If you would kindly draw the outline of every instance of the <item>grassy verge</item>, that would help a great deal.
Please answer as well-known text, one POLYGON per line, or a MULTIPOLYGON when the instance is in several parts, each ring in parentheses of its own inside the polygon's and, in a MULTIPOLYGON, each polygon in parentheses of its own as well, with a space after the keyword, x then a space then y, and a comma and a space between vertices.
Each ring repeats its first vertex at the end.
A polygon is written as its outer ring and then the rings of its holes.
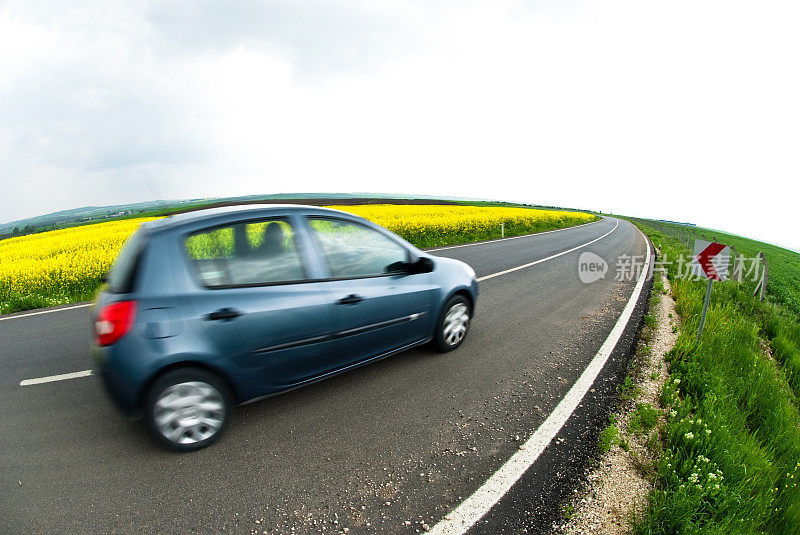
MULTIPOLYGON (((756 257, 759 252, 763 252, 769 261, 769 267, 770 279, 768 289, 768 301, 784 306, 795 314, 800 315, 800 268, 797 264, 800 260, 800 254, 774 245, 719 231, 699 228, 690 228, 645 220, 631 219, 631 221, 641 226, 644 225, 654 232, 658 231, 659 235, 666 237, 677 238, 671 243, 676 244, 680 242, 691 245, 694 237, 727 244, 734 245, 740 254, 751 259, 756 257)), ((690 255, 691 251, 680 246, 676 251, 690 255)), ((746 272, 753 264, 747 263, 745 273, 746 280, 751 273, 746 272)), ((746 286, 752 290, 755 282, 750 281, 746 286)))
MULTIPOLYGON (((651 494, 646 515, 635 524, 636 534, 742 533, 800 534, 800 418, 798 406, 800 367, 798 323, 800 316, 795 308, 795 281, 800 280, 800 256, 782 249, 770 262, 770 298, 764 302, 752 297, 752 283, 715 283, 703 338, 698 346, 695 341, 705 290, 705 282, 677 278, 677 265, 668 265, 668 275, 684 327, 676 345, 667 356, 671 375, 661 394, 661 402, 668 410, 668 416, 660 431, 664 451, 657 469, 656 488, 651 494)), ((662 257, 673 258, 692 253, 680 241, 638 221, 640 227, 662 251, 662 257)), ((771 247, 757 242, 745 243, 736 237, 737 250, 746 255, 771 247)), ((726 241, 727 236, 715 232, 718 241, 726 241)))

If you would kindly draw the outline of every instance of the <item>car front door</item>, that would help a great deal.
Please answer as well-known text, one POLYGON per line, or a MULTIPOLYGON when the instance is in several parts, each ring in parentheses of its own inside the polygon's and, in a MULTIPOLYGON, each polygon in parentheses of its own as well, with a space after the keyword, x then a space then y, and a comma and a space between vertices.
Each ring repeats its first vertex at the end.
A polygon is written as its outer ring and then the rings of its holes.
POLYGON ((327 371, 333 348, 334 311, 322 282, 309 280, 307 268, 308 252, 297 238, 292 221, 286 217, 244 221, 194 232, 185 238, 185 247, 190 269, 199 289, 190 298, 197 317, 195 321, 202 336, 207 335, 218 348, 220 364, 238 375, 252 387, 251 396, 268 393, 309 380, 327 371))
POLYGON ((330 275, 324 286, 335 311, 335 332, 334 365, 340 368, 403 348, 427 338, 432 330, 434 292, 429 273, 410 274, 396 268, 410 260, 408 248, 384 233, 354 221, 327 217, 308 217, 308 226, 315 245, 330 275))

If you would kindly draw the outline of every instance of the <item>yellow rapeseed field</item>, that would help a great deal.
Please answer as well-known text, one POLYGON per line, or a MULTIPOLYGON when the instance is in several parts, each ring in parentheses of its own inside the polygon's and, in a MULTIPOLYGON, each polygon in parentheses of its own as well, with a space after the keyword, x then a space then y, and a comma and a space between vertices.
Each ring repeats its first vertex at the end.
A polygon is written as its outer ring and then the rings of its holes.
POLYGON ((88 225, 11 238, 0 241, 0 313, 90 299, 99 284, 100 278, 108 270, 122 245, 141 223, 154 218, 140 218, 88 225))
POLYGON ((596 217, 588 213, 508 207, 485 207, 458 205, 445 206, 441 205, 357 205, 355 206, 328 206, 328 207, 352 213, 370 220, 390 230, 419 247, 431 247, 491 239, 500 237, 502 222, 507 236, 544 231, 594 221, 596 217))
MULTIPOLYGON (((156 218, 140 218, 101 223, 0 240, 0 313, 61 304, 91 299, 100 283, 100 277, 107 272, 125 241, 141 223, 156 218)), ((329 207, 357 214, 385 227, 420 247, 439 246, 500 237, 502 222, 507 236, 543 231, 593 221, 596 217, 585 213, 500 207, 481 207, 457 205, 357 205, 329 207)))

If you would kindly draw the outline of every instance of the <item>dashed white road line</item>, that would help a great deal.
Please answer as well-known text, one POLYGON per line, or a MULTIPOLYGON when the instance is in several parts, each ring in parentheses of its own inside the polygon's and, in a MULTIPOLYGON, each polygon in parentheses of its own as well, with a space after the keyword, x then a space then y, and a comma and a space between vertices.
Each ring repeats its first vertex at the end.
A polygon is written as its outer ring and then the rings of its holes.
POLYGON ((632 293, 616 324, 588 366, 548 417, 516 452, 485 482, 470 496, 448 514, 428 532, 432 535, 463 535, 484 516, 489 512, 492 508, 533 464, 557 434, 581 401, 602 369, 622 335, 633 313, 649 273, 651 260, 649 244, 645 238, 648 251, 646 262, 632 293))
POLYGON ((63 374, 44 377, 31 379, 22 380, 19 384, 21 386, 27 386, 39 384, 59 381, 83 377, 92 375, 92 370, 85 370, 81 371, 63 374))
POLYGON ((575 247, 542 259, 538 260, 519 266, 481 277, 477 279, 478 282, 502 275, 530 267, 537 264, 545 262, 587 246, 598 241, 612 233, 619 225, 619 221, 616 219, 615 226, 609 231, 601 236, 581 245, 575 247))
POLYGON ((92 304, 88 303, 84 303, 82 304, 74 305, 72 306, 40 311, 10 316, 0 317, 0 321, 12 320, 27 317, 38 315, 70 310, 88 307, 92 304))

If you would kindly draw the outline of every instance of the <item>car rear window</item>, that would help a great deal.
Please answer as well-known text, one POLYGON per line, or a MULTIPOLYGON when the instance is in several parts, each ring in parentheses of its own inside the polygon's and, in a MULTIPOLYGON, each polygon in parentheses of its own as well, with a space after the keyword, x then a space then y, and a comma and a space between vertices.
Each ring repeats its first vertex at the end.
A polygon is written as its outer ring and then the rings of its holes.
POLYGON ((185 243, 186 251, 199 280, 206 287, 213 288, 286 283, 300 281, 306 278, 302 257, 295 240, 292 226, 288 221, 272 219, 257 221, 245 222, 203 230, 187 237, 185 243))
POLYGON ((147 234, 141 230, 137 230, 126 242, 117 257, 107 276, 108 290, 114 293, 131 293, 134 289, 138 270, 147 240, 147 234))

